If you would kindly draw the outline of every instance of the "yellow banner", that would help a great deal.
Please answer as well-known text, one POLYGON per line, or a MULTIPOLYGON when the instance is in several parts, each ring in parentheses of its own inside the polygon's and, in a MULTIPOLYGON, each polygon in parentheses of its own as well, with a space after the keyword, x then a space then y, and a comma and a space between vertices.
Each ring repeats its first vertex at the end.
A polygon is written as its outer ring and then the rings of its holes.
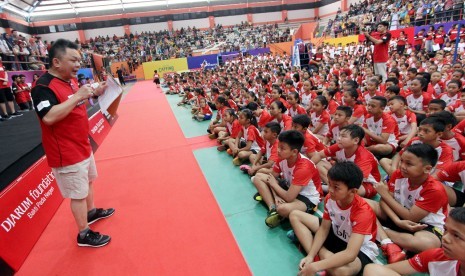
POLYGON ((351 43, 358 43, 358 35, 353 35, 351 36, 342 37, 336 38, 326 39, 325 38, 324 43, 327 43, 331 45, 335 45, 342 44, 342 46, 344 46, 351 43))
POLYGON ((187 58, 177 58, 179 59, 174 59, 164 60, 158 61, 146 62, 142 64, 143 66, 145 79, 148 80, 152 79, 154 74, 154 70, 157 70, 159 74, 162 78, 165 73, 185 71, 188 71, 187 58))

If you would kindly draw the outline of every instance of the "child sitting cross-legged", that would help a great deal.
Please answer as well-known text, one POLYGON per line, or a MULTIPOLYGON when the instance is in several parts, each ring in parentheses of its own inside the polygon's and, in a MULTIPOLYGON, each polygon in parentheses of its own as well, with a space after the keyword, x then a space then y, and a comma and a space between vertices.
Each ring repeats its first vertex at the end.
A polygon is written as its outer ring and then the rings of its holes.
POLYGON ((282 132, 278 137, 279 142, 278 147, 278 154, 279 160, 273 165, 273 170, 270 174, 258 173, 251 179, 261 197, 269 209, 267 218, 265 220, 266 225, 270 227, 277 227, 283 219, 288 217, 291 210, 299 210, 312 213, 320 201, 322 193, 320 177, 315 166, 310 160, 299 152, 304 143, 304 135, 298 131, 291 130, 282 132))
POLYGON ((448 213, 448 199, 447 194, 442 184, 431 176, 430 173, 438 161, 438 153, 434 147, 428 144, 414 144, 407 147, 401 156, 400 168, 393 172, 387 185, 381 182, 375 187, 381 197, 380 203, 367 199, 380 221, 378 232, 381 246, 390 264, 405 259, 406 254, 401 249, 416 253, 441 246, 441 239, 444 229, 444 222, 448 213))
POLYGON ((291 211, 290 220, 295 233, 308 255, 300 261, 300 275, 314 275, 319 271, 326 270, 332 275, 356 275, 362 271, 366 265, 373 262, 378 254, 378 249, 375 243, 377 232, 376 216, 367 203, 357 194, 357 190, 361 185, 364 176, 357 165, 349 161, 338 162, 328 171, 329 187, 329 192, 324 201, 324 212, 322 222, 318 217, 298 211, 291 211))

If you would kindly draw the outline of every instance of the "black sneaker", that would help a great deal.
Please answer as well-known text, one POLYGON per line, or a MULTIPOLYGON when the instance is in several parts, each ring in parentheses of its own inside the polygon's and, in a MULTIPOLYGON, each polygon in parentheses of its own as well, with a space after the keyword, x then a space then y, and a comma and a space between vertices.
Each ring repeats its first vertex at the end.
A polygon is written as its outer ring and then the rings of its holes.
POLYGON ((108 217, 114 214, 115 210, 114 208, 105 209, 99 208, 97 208, 95 213, 93 216, 89 216, 88 214, 88 225, 89 225, 101 219, 107 218, 108 217))
POLYGON ((9 115, 12 117, 19 117, 24 115, 18 112, 16 112, 9 115))
POLYGON ((94 232, 91 230, 89 230, 84 238, 81 239, 79 233, 77 237, 77 242, 78 246, 85 247, 100 247, 104 246, 110 242, 111 238, 110 236, 106 235, 102 235, 98 232, 94 232))
POLYGON ((11 119, 11 116, 7 115, 1 115, 1 119, 2 121, 6 121, 11 119))

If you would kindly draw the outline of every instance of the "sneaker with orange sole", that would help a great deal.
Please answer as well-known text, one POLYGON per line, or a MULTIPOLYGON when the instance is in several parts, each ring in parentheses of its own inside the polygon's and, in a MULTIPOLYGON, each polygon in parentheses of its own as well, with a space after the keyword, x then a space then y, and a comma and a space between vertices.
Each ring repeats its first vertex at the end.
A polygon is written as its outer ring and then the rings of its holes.
POLYGON ((232 150, 229 148, 228 147, 227 152, 228 154, 232 156, 233 154, 232 150))
POLYGON ((382 245, 381 248, 384 254, 387 258, 389 264, 398 262, 406 259, 406 253, 404 252, 403 251, 401 247, 394 243, 390 243, 388 244, 382 245))
POLYGON ((213 134, 209 134, 208 137, 211 139, 216 139, 216 137, 217 139, 216 134, 212 133, 213 134))

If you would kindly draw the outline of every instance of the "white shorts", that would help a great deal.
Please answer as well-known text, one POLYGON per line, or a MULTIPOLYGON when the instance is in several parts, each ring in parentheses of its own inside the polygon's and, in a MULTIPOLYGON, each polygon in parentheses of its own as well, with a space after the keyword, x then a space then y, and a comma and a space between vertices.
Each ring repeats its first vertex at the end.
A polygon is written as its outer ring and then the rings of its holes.
POLYGON ((57 181, 58 186, 64 198, 79 199, 83 199, 87 197, 89 189, 89 183, 96 179, 98 175, 93 154, 91 153, 90 157, 78 163, 72 165, 61 167, 51 169, 57 181))

